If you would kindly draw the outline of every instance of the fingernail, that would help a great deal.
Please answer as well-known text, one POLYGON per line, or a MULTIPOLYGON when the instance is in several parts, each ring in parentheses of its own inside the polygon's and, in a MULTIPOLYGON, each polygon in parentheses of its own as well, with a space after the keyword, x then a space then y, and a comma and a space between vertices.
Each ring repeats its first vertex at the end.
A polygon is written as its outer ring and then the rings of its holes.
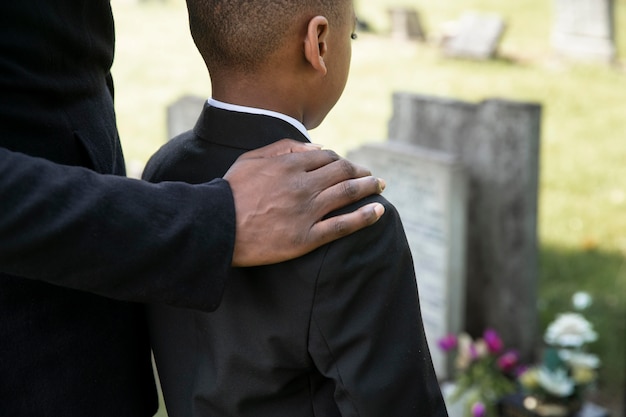
POLYGON ((385 180, 381 178, 377 178, 377 181, 379 185, 380 191, 381 193, 386 188, 386 184, 385 180))
POLYGON ((385 210, 383 205, 381 204, 375 204, 374 207, 374 212, 375 212, 377 217, 379 218, 384 214, 385 210))

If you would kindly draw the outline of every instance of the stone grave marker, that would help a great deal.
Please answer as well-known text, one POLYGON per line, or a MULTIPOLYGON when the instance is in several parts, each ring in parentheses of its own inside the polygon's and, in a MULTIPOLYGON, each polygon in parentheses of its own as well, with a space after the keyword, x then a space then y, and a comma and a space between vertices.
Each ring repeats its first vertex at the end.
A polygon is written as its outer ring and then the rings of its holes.
POLYGON ((347 154, 351 161, 368 167, 376 175, 386 179, 388 185, 384 195, 399 211, 413 257, 423 320, 435 369, 439 378, 443 379, 449 376, 451 367, 447 356, 437 346, 437 341, 448 333, 461 331, 464 296, 466 193, 464 172, 458 160, 449 154, 400 143, 389 142, 384 144, 368 144, 347 154))
POLYGON ((443 51, 445 55, 452 57, 467 58, 481 60, 490 59, 496 55, 498 46, 505 29, 505 22, 501 17, 495 14, 491 14, 472 12, 465 12, 457 23, 453 34, 445 39, 443 46, 443 51))
POLYGON ((388 10, 391 23, 391 34, 392 38, 400 40, 417 40, 424 41, 426 38, 419 16, 418 12, 414 9, 407 7, 393 7, 388 10))
POLYGON ((171 139, 179 134, 191 129, 194 127, 197 120, 207 99, 196 96, 188 95, 182 97, 171 104, 167 109, 167 140, 171 139))
POLYGON ((508 347, 517 348, 525 360, 532 359, 536 338, 536 290, 538 270, 537 221, 540 121, 542 108, 536 104, 493 99, 476 104, 456 100, 396 92, 393 97, 393 114, 389 124, 389 137, 391 141, 413 144, 454 154, 461 160, 468 176, 467 278, 465 308, 465 328, 474 336, 481 335, 485 328, 492 327, 499 331, 508 347))
POLYGON ((553 0, 554 12, 555 14, 551 37, 551 42, 554 49, 558 54, 575 59, 602 61, 609 62, 614 60, 616 52, 615 43, 614 12, 614 0, 553 0))

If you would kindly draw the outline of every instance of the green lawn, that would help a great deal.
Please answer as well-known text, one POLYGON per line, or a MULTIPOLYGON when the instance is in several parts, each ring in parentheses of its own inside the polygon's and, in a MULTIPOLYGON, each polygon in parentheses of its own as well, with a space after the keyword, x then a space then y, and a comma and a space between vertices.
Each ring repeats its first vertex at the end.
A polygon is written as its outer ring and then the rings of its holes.
MULTIPOLYGON (((321 127, 311 132, 314 140, 342 153, 365 142, 385 140, 391 109, 391 94, 397 90, 444 96, 473 101, 494 97, 541 103, 543 107, 539 223, 541 269, 538 306, 542 324, 546 324, 557 313, 570 308, 569 300, 573 292, 583 290, 593 295, 594 303, 587 313, 599 331, 601 339, 593 347, 603 360, 600 401, 607 404, 618 403, 623 395, 626 352, 626 125, 626 0, 616 0, 617 39, 620 62, 613 66, 568 63, 551 56, 549 35, 552 13, 550 0, 455 0, 425 1, 357 0, 357 15, 375 29, 375 33, 362 33, 354 45, 351 75, 343 97, 321 127), (484 62, 443 59, 435 43, 394 42, 385 35, 388 29, 387 6, 402 4, 417 8, 430 37, 434 39, 444 23, 458 18, 464 10, 495 11, 506 17, 508 26, 501 45, 499 59, 484 62)), ((118 119, 128 163, 140 165, 165 141, 165 106, 185 94, 210 95, 210 85, 204 66, 192 43, 187 29, 186 12, 183 1, 131 3, 120 0, 112 0, 117 24, 118 47, 114 70, 118 119)))

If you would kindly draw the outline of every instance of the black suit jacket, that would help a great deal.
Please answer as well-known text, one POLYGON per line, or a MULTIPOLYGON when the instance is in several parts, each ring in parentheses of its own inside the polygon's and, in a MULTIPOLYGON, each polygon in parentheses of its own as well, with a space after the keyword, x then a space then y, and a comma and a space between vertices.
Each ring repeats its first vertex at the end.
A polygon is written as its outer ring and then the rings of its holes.
POLYGON ((0 416, 149 416, 157 409, 145 323, 141 307, 128 301, 151 301, 209 310, 219 305, 225 273, 230 264, 235 232, 233 199, 227 183, 222 180, 196 187, 185 184, 154 185, 124 178, 124 163, 115 123, 110 67, 114 48, 113 20, 108 0, 27 0, 0 2, 0 416))
MULTIPOLYGON (((151 307, 149 318, 153 349, 170 417, 373 416, 445 416, 446 412, 433 369, 422 325, 412 259, 397 210, 381 196, 373 196, 358 204, 377 201, 385 205, 386 213, 376 224, 295 260, 271 266, 231 270, 220 308, 212 314, 159 306, 151 307)), ((287 137, 306 140, 300 132, 287 122, 273 117, 222 110, 206 105, 194 130, 181 135, 164 146, 148 163, 144 176, 151 181, 181 180, 195 183, 221 176, 241 153, 287 137)))

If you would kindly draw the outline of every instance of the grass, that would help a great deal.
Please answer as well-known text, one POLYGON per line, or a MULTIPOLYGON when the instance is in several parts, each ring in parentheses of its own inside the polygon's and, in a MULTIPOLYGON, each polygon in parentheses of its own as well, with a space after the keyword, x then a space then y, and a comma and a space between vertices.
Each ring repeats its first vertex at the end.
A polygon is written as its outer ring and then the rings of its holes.
MULTIPOLYGON (((357 14, 374 28, 374 33, 362 33, 354 45, 351 75, 343 97, 321 126, 312 132, 314 140, 343 153, 366 142, 385 140, 391 111, 391 94, 397 90, 451 97, 471 101, 494 97, 542 103, 543 110, 539 220, 541 254, 538 308, 542 325, 548 324, 558 312, 570 309, 570 296, 576 291, 588 291, 595 299, 587 313, 602 337, 593 347, 603 360, 600 402, 617 410, 623 394, 626 363, 626 97, 626 0, 616 0, 617 49, 621 60, 614 65, 573 64, 555 58, 550 51, 549 34, 552 17, 551 2, 547 0, 451 0, 438 2, 422 0, 357 0, 357 14), (466 10, 499 12, 507 21, 507 30, 501 44, 499 58, 485 62, 444 59, 434 43, 397 42, 384 35, 388 29, 387 8, 392 5, 408 5, 417 9, 429 35, 435 37, 445 22, 456 19, 466 10)), ((118 48, 114 68, 118 121, 127 160, 131 166, 141 166, 166 139, 165 107, 184 94, 210 96, 210 84, 203 64, 188 34, 184 1, 131 3, 123 0, 112 0, 117 24, 118 48)))

